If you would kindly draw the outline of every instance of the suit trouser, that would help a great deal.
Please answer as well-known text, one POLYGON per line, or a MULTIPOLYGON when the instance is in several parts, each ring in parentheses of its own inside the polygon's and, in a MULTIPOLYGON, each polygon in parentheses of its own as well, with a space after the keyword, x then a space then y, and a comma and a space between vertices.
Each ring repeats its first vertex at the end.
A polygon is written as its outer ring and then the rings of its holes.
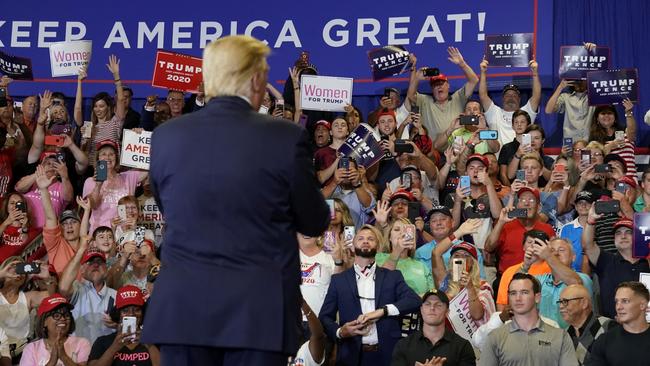
POLYGON ((161 345, 160 349, 161 355, 161 366, 195 366, 199 365, 230 366, 252 365, 267 366, 287 366, 288 355, 277 352, 273 352, 245 349, 219 348, 209 347, 178 345, 161 345))

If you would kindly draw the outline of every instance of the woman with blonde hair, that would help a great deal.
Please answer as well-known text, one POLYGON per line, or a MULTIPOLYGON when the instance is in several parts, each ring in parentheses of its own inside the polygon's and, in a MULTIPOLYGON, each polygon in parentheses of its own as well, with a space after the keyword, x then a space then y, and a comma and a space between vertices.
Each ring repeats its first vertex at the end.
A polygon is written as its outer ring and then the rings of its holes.
POLYGON ((434 288, 433 280, 430 269, 420 261, 414 259, 416 234, 415 226, 411 224, 410 220, 406 218, 399 218, 389 225, 388 234, 380 244, 380 252, 376 254, 375 258, 378 266, 392 270, 399 270, 402 274, 408 286, 416 292, 420 296, 434 288))
POLYGON ((435 247, 432 257, 432 271, 435 283, 439 291, 444 291, 451 301, 464 290, 466 290, 469 303, 470 315, 476 326, 480 326, 488 321, 492 313, 496 311, 495 304, 493 298, 493 291, 490 285, 485 281, 481 280, 477 249, 474 245, 466 242, 456 242, 451 248, 451 256, 449 269, 447 269, 442 259, 442 255, 448 248, 451 243, 447 237, 435 247), (456 270, 458 278, 454 278, 454 265, 459 266, 456 270), (461 264, 454 264, 459 261, 461 264))

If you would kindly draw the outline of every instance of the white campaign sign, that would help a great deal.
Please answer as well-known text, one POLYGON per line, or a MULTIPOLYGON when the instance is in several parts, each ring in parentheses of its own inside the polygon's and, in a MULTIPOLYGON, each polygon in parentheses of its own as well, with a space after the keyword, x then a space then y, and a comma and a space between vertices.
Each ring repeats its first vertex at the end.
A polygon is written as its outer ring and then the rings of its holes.
POLYGON ((80 69, 87 66, 90 62, 92 50, 92 41, 88 40, 83 41, 55 42, 50 47, 50 57, 52 77, 78 75, 80 69))
POLYGON ((347 78, 310 75, 303 75, 301 78, 301 105, 303 110, 316 110, 325 111, 342 112, 347 104, 351 104, 353 82, 353 78, 347 78))
MULTIPOLYGON (((650 291, 650 273, 645 273, 641 272, 639 278, 639 282, 643 283, 650 291)), ((646 322, 650 323, 650 301, 646 310, 646 322)))
POLYGON ((123 135, 120 164, 126 166, 145 170, 149 170, 150 158, 151 132, 147 131, 143 131, 141 134, 125 129, 123 131, 123 135))
POLYGON ((478 328, 478 326, 472 318, 470 312, 470 303, 467 289, 463 288, 449 303, 449 309, 448 318, 455 332, 460 336, 469 341, 471 340, 471 336, 478 328))

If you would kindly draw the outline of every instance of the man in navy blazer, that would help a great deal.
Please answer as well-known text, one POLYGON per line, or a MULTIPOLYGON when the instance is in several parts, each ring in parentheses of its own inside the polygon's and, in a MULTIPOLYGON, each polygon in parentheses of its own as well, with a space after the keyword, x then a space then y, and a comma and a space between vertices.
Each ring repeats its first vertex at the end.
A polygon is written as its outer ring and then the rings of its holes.
POLYGON ((357 233, 354 239, 355 258, 353 267, 341 273, 333 275, 319 316, 328 336, 337 343, 337 366, 374 366, 389 365, 394 346, 401 337, 401 325, 399 315, 411 313, 417 311, 421 303, 420 298, 405 282, 401 272, 388 270, 377 266, 374 260, 378 245, 382 239, 382 234, 374 226, 364 225, 357 233), (337 311, 340 323, 335 322, 337 311))
POLYGON ((288 355, 297 352, 300 323, 300 265, 296 231, 312 236, 319 236, 329 225, 329 210, 319 189, 313 167, 308 133, 297 125, 257 113, 265 91, 268 71, 266 60, 270 48, 248 35, 220 38, 206 47, 203 60, 203 73, 207 103, 202 110, 169 121, 157 128, 152 137, 150 176, 152 189, 166 221, 161 270, 147 310, 144 326, 143 342, 161 344, 161 365, 286 365, 288 355))

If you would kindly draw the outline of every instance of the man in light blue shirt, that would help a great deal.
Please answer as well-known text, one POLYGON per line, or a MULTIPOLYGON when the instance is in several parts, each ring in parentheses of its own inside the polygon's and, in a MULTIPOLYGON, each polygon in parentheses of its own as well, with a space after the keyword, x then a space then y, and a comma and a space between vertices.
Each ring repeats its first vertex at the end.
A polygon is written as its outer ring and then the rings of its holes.
POLYGON ((571 243, 567 240, 562 238, 551 239, 548 244, 539 239, 536 239, 536 244, 533 249, 538 256, 546 261, 551 269, 551 273, 536 276, 541 285, 541 300, 539 304, 539 309, 540 315, 554 320, 559 324, 561 328, 565 329, 569 326, 560 315, 558 300, 563 289, 569 285, 580 284, 584 286, 592 296, 593 294, 591 278, 583 273, 574 271, 570 266, 575 256, 573 252, 571 243))
MULTIPOLYGON (((448 237, 450 238, 452 243, 449 248, 442 256, 446 267, 448 266, 451 255, 450 250, 454 243, 463 241, 463 237, 466 233, 462 230, 465 223, 455 231, 453 229, 453 217, 448 207, 444 206, 435 206, 429 212, 430 231, 434 239, 430 242, 423 245, 416 250, 414 258, 424 263, 429 268, 431 268, 431 260, 432 250, 436 247, 439 242, 448 237)), ((485 273, 482 255, 480 249, 478 252, 478 260, 480 268, 480 278, 485 279, 485 273)))
POLYGON ((572 268, 577 271, 581 271, 583 262, 582 246, 581 241, 583 229, 586 224, 589 211, 591 207, 592 203, 596 201, 594 194, 588 191, 581 191, 576 196, 574 203, 575 209, 578 214, 577 218, 563 226, 560 230, 560 237, 568 240, 572 245, 575 256, 575 259, 572 264, 572 268))

